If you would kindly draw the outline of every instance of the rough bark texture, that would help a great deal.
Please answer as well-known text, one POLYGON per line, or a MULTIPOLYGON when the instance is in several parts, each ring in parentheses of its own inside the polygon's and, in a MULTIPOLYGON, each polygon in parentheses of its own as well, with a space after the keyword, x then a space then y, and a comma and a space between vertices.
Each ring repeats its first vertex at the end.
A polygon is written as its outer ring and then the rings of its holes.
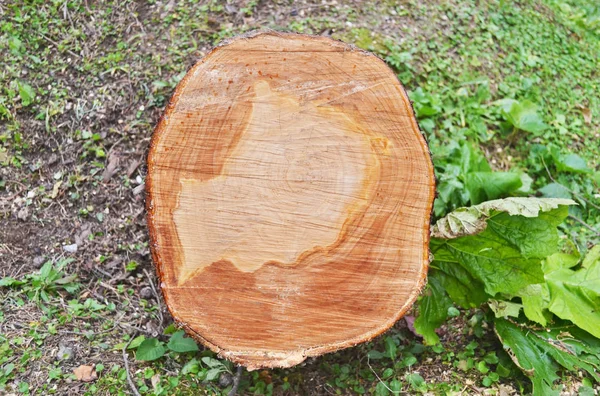
POLYGON ((392 71, 377 57, 328 38, 267 32, 238 37, 216 48, 193 67, 180 84, 154 133, 148 160, 148 207, 153 256, 161 281, 161 288, 172 315, 189 333, 222 356, 253 369, 264 367, 288 367, 314 356, 367 341, 389 328, 410 308, 424 283, 428 262, 429 221, 434 195, 434 173, 427 146, 419 130, 408 97, 392 71))

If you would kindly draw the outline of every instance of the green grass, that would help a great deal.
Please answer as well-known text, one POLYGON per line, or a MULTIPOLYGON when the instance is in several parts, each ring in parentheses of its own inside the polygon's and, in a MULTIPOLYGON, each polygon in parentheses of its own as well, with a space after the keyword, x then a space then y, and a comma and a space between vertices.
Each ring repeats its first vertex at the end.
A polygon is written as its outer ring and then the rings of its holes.
MULTIPOLYGON (((583 252, 599 242, 600 74, 600 10, 593 0, 451 1, 366 2, 355 7, 314 5, 302 8, 287 2, 273 3, 273 9, 256 2, 244 2, 231 11, 222 2, 99 2, 38 0, 1 5, 0 13, 0 196, 23 199, 14 204, 29 211, 29 222, 42 221, 52 227, 57 217, 69 235, 71 223, 92 222, 100 227, 86 237, 92 246, 79 261, 101 265, 121 256, 139 256, 147 247, 146 240, 130 240, 130 229, 146 235, 128 209, 123 220, 112 208, 142 208, 142 203, 128 192, 143 181, 143 171, 130 177, 119 175, 109 188, 103 180, 112 149, 131 154, 145 149, 161 110, 188 68, 220 40, 259 27, 315 34, 325 33, 377 53, 392 67, 410 92, 421 126, 430 143, 439 183, 435 214, 439 218, 454 208, 508 195, 571 197, 579 203, 561 230, 583 252), (485 187, 492 178, 498 187, 493 192, 485 187), (272 10, 283 10, 276 20, 272 10), (118 242, 104 243, 112 235, 118 242)), ((126 275, 110 290, 100 288, 95 276, 83 275, 68 289, 56 281, 74 274, 76 270, 60 266, 60 276, 41 273, 28 266, 29 277, 16 277, 25 283, 0 288, 0 322, 5 330, 8 323, 21 321, 21 329, 0 332, 0 392, 66 394, 75 381, 71 367, 93 363, 100 379, 84 386, 88 394, 125 394, 129 392, 121 350, 135 332, 119 325, 114 313, 123 312, 125 321, 158 320, 157 305, 135 296, 149 265, 147 257, 121 271, 126 275), (84 347, 103 357, 64 364, 54 359, 50 352, 68 333, 84 347)), ((425 346, 405 327, 398 327, 374 342, 311 361, 306 366, 246 374, 241 387, 251 394, 311 393, 310 383, 327 393, 366 393, 385 395, 399 391, 413 393, 498 392, 499 386, 511 386, 520 392, 531 390, 529 383, 512 364, 491 335, 489 310, 455 311, 441 346, 425 346)), ((151 362, 134 361, 133 347, 129 354, 134 382, 142 393, 167 395, 227 392, 217 377, 207 376, 214 354, 208 351, 180 353, 167 350, 164 356, 151 362)), ((54 248, 53 262, 61 262, 61 240, 48 236, 43 243, 54 248)), ((589 385, 586 380, 565 376, 564 383, 589 385)), ((0 214, 0 228, 12 215, 9 208, 0 214)), ((166 344, 171 336, 160 331, 154 336, 166 344)), ((235 371, 226 361, 220 367, 224 373, 235 371)))

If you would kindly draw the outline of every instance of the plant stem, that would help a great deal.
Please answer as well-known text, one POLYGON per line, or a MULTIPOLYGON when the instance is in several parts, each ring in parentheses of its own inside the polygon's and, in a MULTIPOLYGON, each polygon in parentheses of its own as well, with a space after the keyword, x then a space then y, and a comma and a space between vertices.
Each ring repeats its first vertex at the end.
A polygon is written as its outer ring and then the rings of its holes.
POLYGON ((228 396, 235 396, 237 393, 239 387, 242 374, 243 370, 243 366, 238 366, 237 369, 236 374, 233 379, 233 384, 232 388, 228 394, 228 396))

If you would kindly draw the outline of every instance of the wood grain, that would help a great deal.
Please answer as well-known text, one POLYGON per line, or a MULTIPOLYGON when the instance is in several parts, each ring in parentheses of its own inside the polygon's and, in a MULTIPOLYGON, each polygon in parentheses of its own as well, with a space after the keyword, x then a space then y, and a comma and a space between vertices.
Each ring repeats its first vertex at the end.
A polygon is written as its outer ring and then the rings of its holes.
POLYGON ((264 367, 289 367, 313 356, 364 342, 385 331, 409 309, 424 283, 428 262, 429 221, 434 195, 434 173, 427 146, 419 130, 407 95, 391 70, 377 57, 327 38, 269 32, 263 32, 236 38, 217 48, 195 65, 181 82, 154 133, 148 158, 147 206, 153 256, 161 281, 161 289, 173 317, 193 336, 224 357, 253 369, 264 367))

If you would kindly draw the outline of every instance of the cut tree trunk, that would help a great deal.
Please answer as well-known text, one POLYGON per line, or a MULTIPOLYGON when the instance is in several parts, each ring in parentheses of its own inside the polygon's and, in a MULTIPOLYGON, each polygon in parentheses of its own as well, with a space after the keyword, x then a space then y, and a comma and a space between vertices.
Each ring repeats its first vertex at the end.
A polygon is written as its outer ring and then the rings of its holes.
POLYGON ((429 152, 403 87, 382 60, 366 52, 328 38, 268 32, 238 37, 216 48, 190 70, 178 86, 153 136, 148 160, 147 201, 152 251, 166 302, 175 320, 191 335, 222 356, 251 369, 266 367, 288 367, 314 356, 367 341, 387 330, 411 307, 425 281, 428 264, 429 221, 434 197, 434 174, 429 152))

